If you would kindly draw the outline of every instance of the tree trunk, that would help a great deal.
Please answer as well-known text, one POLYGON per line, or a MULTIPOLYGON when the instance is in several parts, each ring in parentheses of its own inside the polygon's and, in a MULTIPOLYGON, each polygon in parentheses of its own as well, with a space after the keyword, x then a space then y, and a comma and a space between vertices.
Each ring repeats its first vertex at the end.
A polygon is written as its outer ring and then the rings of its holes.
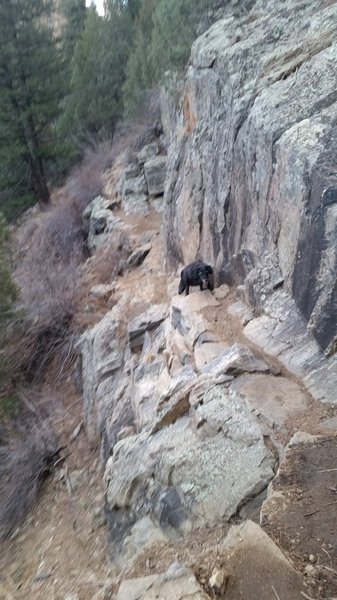
POLYGON ((30 156, 30 167, 34 192, 38 200, 41 209, 45 209, 50 203, 50 194, 46 178, 44 172, 42 161, 39 157, 30 156))

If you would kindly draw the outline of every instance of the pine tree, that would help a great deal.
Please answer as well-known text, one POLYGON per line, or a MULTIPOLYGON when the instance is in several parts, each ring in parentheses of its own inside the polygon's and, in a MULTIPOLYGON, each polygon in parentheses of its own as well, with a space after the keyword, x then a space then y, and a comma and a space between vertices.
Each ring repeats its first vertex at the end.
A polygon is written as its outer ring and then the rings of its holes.
POLYGON ((65 23, 62 29, 62 48, 66 63, 70 63, 74 50, 76 44, 79 39, 82 32, 83 31, 86 18, 86 5, 85 0, 62 0, 61 5, 61 10, 65 20, 65 23))
POLYGON ((161 81, 165 72, 169 70, 179 70, 183 69, 188 59, 192 44, 197 34, 197 28, 202 14, 211 3, 211 0, 143 0, 135 24, 134 43, 128 60, 124 88, 124 102, 126 114, 133 114, 146 96, 145 91, 153 85, 161 81))
POLYGON ((188 59, 193 41, 196 38, 198 21, 200 17, 200 11, 204 9, 207 4, 204 0, 158 0, 156 4, 156 8, 153 18, 153 28, 150 52, 150 59, 153 66, 154 80, 159 81, 167 70, 172 69, 182 69, 185 65, 188 59))
POLYGON ((127 9, 133 21, 135 20, 139 13, 142 3, 142 1, 140 0, 128 0, 127 3, 127 9))
POLYGON ((46 168, 48 161, 55 157, 52 123, 57 114, 60 95, 60 65, 51 30, 47 23, 50 18, 50 5, 44 0, 0 0, 0 188, 1 194, 0 198, 7 215, 11 217, 11 204, 19 198, 22 203, 35 197, 42 206, 49 204, 50 196, 47 180, 48 174, 46 168))
POLYGON ((156 0, 143 0, 142 5, 135 23, 134 44, 130 53, 126 69, 126 80, 123 88, 124 104, 126 114, 133 114, 141 103, 142 104, 145 91, 150 87, 154 80, 154 71, 150 56, 150 51, 153 27, 153 16, 156 5, 156 0))
POLYGON ((87 16, 83 32, 75 48, 71 65, 72 71, 70 95, 64 100, 64 114, 62 120, 63 129, 71 132, 77 137, 82 137, 89 133, 96 133, 103 130, 111 132, 122 113, 122 87, 125 75, 125 69, 129 51, 132 32, 132 20, 124 1, 110 1, 108 5, 108 16, 104 19, 99 16, 93 6, 87 9, 87 16))

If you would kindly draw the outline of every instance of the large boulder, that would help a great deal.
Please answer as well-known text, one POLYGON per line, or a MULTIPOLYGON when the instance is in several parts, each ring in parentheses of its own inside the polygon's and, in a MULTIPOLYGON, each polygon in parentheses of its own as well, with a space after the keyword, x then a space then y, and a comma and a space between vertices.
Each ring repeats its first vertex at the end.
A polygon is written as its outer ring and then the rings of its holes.
POLYGON ((145 162, 144 167, 144 172, 148 188, 149 195, 154 196, 160 195, 164 193, 164 188, 166 173, 166 168, 167 156, 158 156, 149 159, 145 162))
POLYGON ((133 194, 147 194, 147 184, 145 179, 143 175, 141 175, 136 177, 132 178, 125 179, 123 190, 123 195, 126 196, 133 194))
MULTIPOLYGON (((234 515, 240 506, 266 488, 274 473, 275 457, 265 445, 260 427, 246 404, 234 394, 229 393, 224 385, 209 387, 194 407, 185 406, 167 426, 151 433, 145 430, 136 436, 127 438, 117 443, 106 465, 105 478, 107 486, 107 503, 112 521, 117 521, 123 516, 123 537, 136 521, 148 515, 166 533, 182 533, 204 525, 213 525, 234 515)), ((116 530, 115 551, 121 543, 116 530)))
POLYGON ((146 145, 139 151, 137 155, 138 162, 141 166, 142 165, 148 160, 158 155, 159 151, 159 147, 157 142, 150 142, 152 143, 146 145))
POLYGON ((122 197, 122 208, 126 214, 148 214, 150 207, 149 209, 148 197, 146 193, 138 192, 134 192, 136 193, 131 193, 122 197))
POLYGON ((232 527, 218 552, 220 552, 228 574, 228 580, 225 595, 226 600, 268 600, 282 598, 289 600, 296 600, 307 597, 304 592, 305 588, 302 577, 276 543, 255 523, 250 520, 240 525, 232 527))
POLYGON ((87 206, 83 213, 83 217, 88 233, 87 243, 89 252, 92 254, 98 249, 103 247, 107 244, 112 233, 119 233, 128 229, 124 222, 112 213, 113 203, 102 196, 98 196, 87 206))
POLYGON ((118 389, 118 374, 127 361, 128 357, 126 332, 122 334, 119 321, 120 317, 119 307, 114 307, 100 322, 91 329, 84 333, 79 343, 81 351, 83 377, 83 407, 84 421, 88 437, 92 442, 98 441, 104 433, 107 418, 113 413, 116 421, 117 415, 120 422, 120 428, 127 423, 129 413, 126 394, 116 394, 115 402, 112 402, 118 389))

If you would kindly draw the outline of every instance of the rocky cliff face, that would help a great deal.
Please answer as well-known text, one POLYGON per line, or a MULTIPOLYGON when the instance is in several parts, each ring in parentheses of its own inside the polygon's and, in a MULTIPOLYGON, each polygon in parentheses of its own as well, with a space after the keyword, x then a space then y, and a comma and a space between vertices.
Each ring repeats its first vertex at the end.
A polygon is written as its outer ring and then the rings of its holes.
POLYGON ((336 278, 337 190, 336 152, 337 148, 337 94, 336 59, 337 6, 335 2, 311 0, 281 2, 259 0, 240 16, 228 15, 216 23, 194 43, 180 107, 173 116, 169 92, 164 95, 164 127, 171 142, 169 150, 165 216, 163 227, 167 259, 171 266, 193 260, 198 256, 215 265, 219 282, 242 285, 247 301, 263 309, 277 290, 279 305, 294 301, 294 309, 299 309, 308 327, 324 351, 334 353, 337 330, 335 317, 337 296, 336 278))

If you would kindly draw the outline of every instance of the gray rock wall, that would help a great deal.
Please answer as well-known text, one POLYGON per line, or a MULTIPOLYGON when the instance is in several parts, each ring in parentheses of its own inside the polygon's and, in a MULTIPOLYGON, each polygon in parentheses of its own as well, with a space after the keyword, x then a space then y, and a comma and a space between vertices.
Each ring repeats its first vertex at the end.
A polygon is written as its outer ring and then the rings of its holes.
POLYGON ((166 132, 171 141, 165 192, 165 215, 163 228, 168 264, 175 267, 178 261, 186 263, 198 256, 214 264, 219 281, 245 285, 246 295, 253 305, 263 306, 265 299, 276 287, 284 285, 285 291, 293 298, 321 347, 333 351, 336 334, 335 308, 337 299, 336 277, 337 191, 337 91, 336 60, 337 7, 336 3, 307 0, 300 4, 294 0, 278 3, 273 0, 260 0, 242 17, 228 16, 217 22, 193 44, 181 105, 174 120, 166 92, 163 113, 172 115, 162 122, 176 129, 166 132))

